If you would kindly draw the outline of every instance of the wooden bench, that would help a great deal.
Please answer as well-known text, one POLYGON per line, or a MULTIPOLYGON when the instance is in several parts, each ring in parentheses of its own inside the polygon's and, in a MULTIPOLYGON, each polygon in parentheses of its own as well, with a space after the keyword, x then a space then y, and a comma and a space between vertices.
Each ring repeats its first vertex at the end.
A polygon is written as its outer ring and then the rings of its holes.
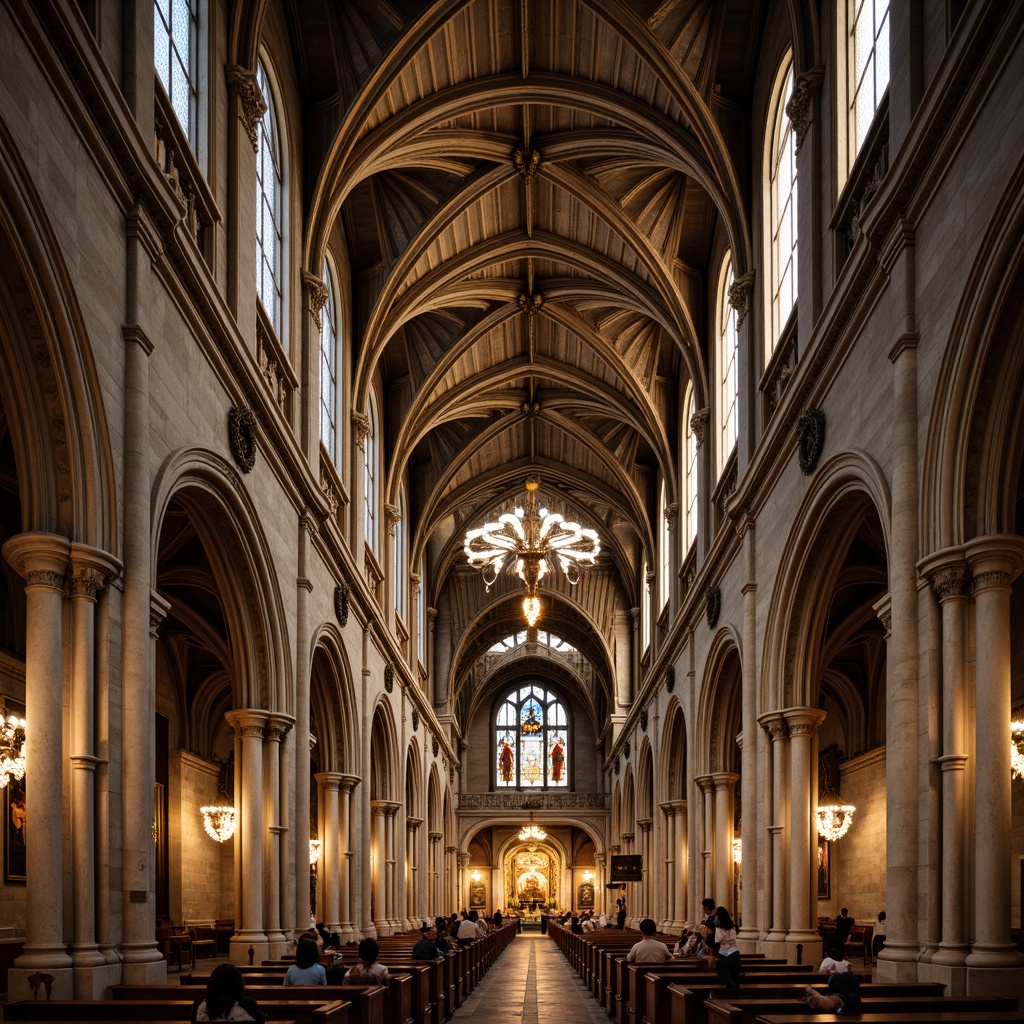
MULTIPOLYGON (((853 1018, 862 1024, 959 1024, 1002 1024, 1002 1022, 1021 1022, 1020 1013, 1013 1011, 968 1011, 945 1013, 870 1013, 858 1014, 853 1018)), ((829 1013, 809 1013, 800 1015, 775 1014, 763 1015, 757 1018, 758 1024, 836 1024, 836 1015, 829 1013)))
MULTIPOLYGON (((42 1001, 28 1000, 7 1004, 4 1008, 4 1021, 38 1022, 59 1021, 80 1024, 97 1024, 101 1022, 163 1022, 190 1021, 194 999, 167 999, 163 1000, 60 1000, 42 1001)), ((318 1000, 260 1001, 260 1007, 270 1020, 277 1022, 289 1021, 293 1024, 348 1024, 350 1003, 344 1001, 316 999, 318 1000)))
MULTIPOLYGON (((903 1013, 929 1014, 1003 1011, 1018 1011, 1018 1000, 1012 997, 888 996, 879 996, 862 992, 860 1016, 867 1014, 903 1013)), ((755 1024, 759 1017, 769 1014, 811 1015, 811 1008, 798 997, 792 1000, 756 998, 742 998, 738 996, 729 998, 728 1002, 710 1001, 706 1003, 708 1024, 755 1024)))

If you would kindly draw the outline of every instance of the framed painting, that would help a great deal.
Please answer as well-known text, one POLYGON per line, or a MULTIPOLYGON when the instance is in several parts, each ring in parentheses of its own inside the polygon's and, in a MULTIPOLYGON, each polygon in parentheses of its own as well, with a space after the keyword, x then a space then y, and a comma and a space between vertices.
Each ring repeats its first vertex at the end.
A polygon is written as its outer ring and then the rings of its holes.
POLYGON ((482 909, 486 907, 486 884, 482 881, 473 880, 470 885, 470 896, 469 905, 470 909, 482 909))
POLYGON ((817 875, 818 881, 817 891, 818 899, 825 900, 830 899, 830 843, 819 835, 818 840, 818 871, 817 875))
POLYGON ((593 883, 589 882, 585 882, 578 885, 577 906, 580 909, 594 909, 595 903, 595 891, 593 883))
POLYGON ((17 780, 12 778, 5 788, 4 805, 4 882, 24 883, 26 879, 26 812, 25 779, 17 780))

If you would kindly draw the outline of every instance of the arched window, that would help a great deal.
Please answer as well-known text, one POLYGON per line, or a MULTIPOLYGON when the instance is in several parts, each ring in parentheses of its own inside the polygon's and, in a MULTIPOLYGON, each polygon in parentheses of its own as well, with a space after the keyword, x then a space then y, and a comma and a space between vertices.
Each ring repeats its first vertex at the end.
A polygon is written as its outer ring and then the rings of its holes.
POLYGON ((646 560, 643 565, 640 591, 641 589, 641 651, 645 651, 650 647, 652 636, 651 607, 651 593, 649 564, 646 560))
POLYGON ((398 617, 405 621, 408 615, 407 599, 408 591, 408 559, 406 518, 407 512, 404 490, 400 489, 398 497, 398 517, 396 523, 393 550, 393 562, 395 606, 398 617))
POLYGON ((770 328, 767 336, 768 348, 765 358, 770 358, 782 334, 797 299, 797 175, 794 131, 786 107, 792 97, 793 85, 792 54, 787 54, 778 74, 773 92, 773 106, 769 124, 771 132, 766 148, 770 161, 768 169, 771 240, 770 263, 771 267, 770 328))
POLYGON ((685 464, 684 468, 685 496, 684 522, 683 527, 684 550, 688 552, 696 537, 698 526, 698 506, 697 497, 698 491, 697 438, 691 422, 694 412, 694 390, 692 381, 687 384, 683 406, 685 464))
POLYGON ((417 657, 420 663, 425 665, 426 661, 426 602, 425 593, 427 582, 424 560, 420 563, 420 581, 416 596, 417 640, 417 657))
POLYGON ((726 253, 719 279, 717 304, 716 339, 717 397, 715 416, 717 427, 717 457, 718 476, 722 472, 736 444, 737 434, 738 379, 737 370, 738 336, 735 311, 729 300, 729 293, 734 281, 730 254, 726 253))
POLYGON ((325 258, 323 269, 323 280, 327 290, 327 298, 321 313, 320 386, 321 439, 333 462, 338 463, 338 439, 337 435, 338 413, 338 368, 339 360, 337 326, 337 309, 333 278, 328 264, 325 258))
POLYGON ((369 397, 367 410, 369 431, 365 439, 364 458, 364 539, 376 556, 378 552, 379 526, 377 513, 378 505, 377 483, 378 479, 378 417, 375 397, 372 392, 369 397))
POLYGON ((194 152, 198 150, 198 49, 199 19, 198 0, 157 0, 154 4, 154 58, 155 68, 181 126, 185 133, 194 152))
POLYGON ((564 705, 555 694, 535 684, 528 684, 511 691, 500 704, 496 715, 495 774, 497 787, 547 788, 568 786, 569 743, 568 719, 564 705))
POLYGON ((668 604, 670 596, 671 574, 671 532, 669 528, 669 517, 667 511, 667 488, 664 478, 661 483, 659 501, 660 518, 659 555, 659 607, 663 608, 668 604))
POLYGON ((257 294, 281 344, 286 346, 283 324, 283 155, 273 93, 264 64, 260 60, 257 72, 257 83, 268 108, 260 122, 257 161, 257 294))
POLYGON ((846 131, 839 134, 843 144, 840 161, 844 182, 866 138, 876 112, 889 83, 889 0, 837 0, 837 23, 840 29, 839 54, 845 56, 846 70, 845 81, 840 81, 840 124, 845 123, 846 131))

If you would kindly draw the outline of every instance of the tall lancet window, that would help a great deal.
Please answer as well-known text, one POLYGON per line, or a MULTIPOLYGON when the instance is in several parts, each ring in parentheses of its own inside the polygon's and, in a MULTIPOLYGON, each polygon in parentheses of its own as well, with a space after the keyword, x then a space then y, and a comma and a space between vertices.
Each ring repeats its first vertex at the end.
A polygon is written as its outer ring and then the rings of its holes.
POLYGON ((323 268, 323 280, 327 290, 327 298, 321 314, 320 406, 321 440, 336 466, 339 458, 337 430, 338 418, 338 367, 339 363, 336 298, 332 275, 326 259, 323 268))
POLYGON ((257 293, 264 310, 281 344, 287 349, 287 340, 284 335, 283 310, 284 189, 283 154, 278 120, 273 92, 264 64, 260 60, 257 72, 257 83, 266 103, 266 110, 259 125, 257 164, 257 221, 256 225, 257 257, 257 293))
POLYGON ((179 122, 194 152, 198 150, 198 45, 199 19, 198 0, 157 0, 154 4, 154 61, 156 71, 179 122))
POLYGON ((683 537, 684 551, 688 552, 696 538, 698 526, 698 455, 697 436, 692 424, 692 418, 695 412, 694 405, 694 388, 691 380, 687 386, 683 406, 684 442, 685 518, 683 537))
POLYGON ((731 262, 731 254, 726 253, 719 277, 716 332, 717 397, 715 420, 717 427, 717 438, 716 453, 718 476, 722 472, 737 442, 738 375, 737 371, 738 335, 736 311, 730 303, 729 292, 735 282, 731 262))
POLYGON ((770 194, 771 237, 771 264, 770 329, 767 336, 769 357, 778 343, 797 299, 797 175, 794 131, 786 107, 792 97, 793 87, 792 56, 788 54, 779 71, 773 95, 773 109, 769 123, 771 133, 767 141, 767 152, 771 155, 768 171, 770 194))
POLYGON ((570 739, 568 717, 564 706, 557 695, 537 685, 528 684, 511 691, 499 705, 495 720, 495 779, 497 788, 562 788, 568 786, 569 746, 570 739))

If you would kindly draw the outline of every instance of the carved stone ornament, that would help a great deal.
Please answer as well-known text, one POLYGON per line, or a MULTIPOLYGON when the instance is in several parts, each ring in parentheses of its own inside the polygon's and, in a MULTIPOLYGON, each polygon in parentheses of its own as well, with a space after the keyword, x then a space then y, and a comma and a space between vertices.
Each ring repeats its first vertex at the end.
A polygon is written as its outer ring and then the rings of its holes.
POLYGON ((675 683, 675 669, 673 665, 669 665, 666 669, 665 674, 665 685, 667 692, 671 694, 673 692, 675 683))
POLYGON ((347 625, 349 614, 350 593, 351 591, 348 582, 342 582, 336 586, 334 600, 336 617, 340 626, 344 627, 347 625))
POLYGON ((229 443, 233 458, 244 473, 250 472, 255 466, 257 446, 256 441, 256 419, 251 409, 245 406, 236 406, 229 411, 229 443))
POLYGON ((414 707, 411 713, 412 727, 414 732, 418 731, 418 729, 420 722, 420 718, 418 710, 414 707))
POLYGON ((708 626, 713 629, 717 624, 720 612, 721 600, 721 593, 719 587, 713 585, 708 587, 705 593, 706 601, 706 615, 708 626))
POLYGON ((435 735, 431 740, 431 747, 433 756, 436 757, 438 754, 440 745, 438 739, 435 735))
POLYGON ((648 711, 646 708, 640 712, 639 719, 642 731, 646 732, 647 727, 648 723, 648 711))
POLYGON ((227 69, 229 85, 234 85, 237 89, 239 107, 238 116, 246 131, 255 153, 259 152, 259 124, 267 109, 266 103, 258 86, 256 72, 234 65, 229 65, 227 69))
POLYGON ((802 471, 806 476, 812 474, 816 468, 824 447, 826 421, 824 412, 819 408, 809 408, 801 416, 798 422, 797 447, 799 464, 802 471))
POLYGON ((824 68, 819 66, 795 76, 793 93, 786 107, 786 113, 793 127, 795 138, 795 151, 799 153, 811 123, 811 107, 813 96, 820 88, 823 78, 824 68))
POLYGON ((620 773, 620 760, 617 758, 614 764, 614 772, 617 777, 620 773))
POLYGON ((526 181, 532 181, 540 164, 540 154, 537 150, 521 149, 516 148, 512 155, 514 167, 521 178, 526 181))
POLYGON ((384 672, 384 685, 387 692, 392 693, 394 686, 394 666, 392 663, 388 662, 385 667, 384 672))
POLYGON ((735 281, 729 288, 728 296, 731 307, 736 311, 737 317, 736 324, 737 330, 742 326, 749 311, 749 299, 753 285, 754 272, 747 272, 735 281))
POLYGON ((623 752, 625 758, 627 759, 630 757, 631 749, 631 744, 629 740, 627 740, 624 745, 623 752))
POLYGON ((696 444, 698 448, 702 447, 705 439, 707 425, 709 421, 710 411, 707 407, 696 412, 691 416, 690 423, 690 428, 696 440, 696 444))
POLYGON ((329 297, 328 287, 323 280, 307 272, 303 272, 303 279, 310 311, 318 330, 323 330, 322 311, 329 297))

